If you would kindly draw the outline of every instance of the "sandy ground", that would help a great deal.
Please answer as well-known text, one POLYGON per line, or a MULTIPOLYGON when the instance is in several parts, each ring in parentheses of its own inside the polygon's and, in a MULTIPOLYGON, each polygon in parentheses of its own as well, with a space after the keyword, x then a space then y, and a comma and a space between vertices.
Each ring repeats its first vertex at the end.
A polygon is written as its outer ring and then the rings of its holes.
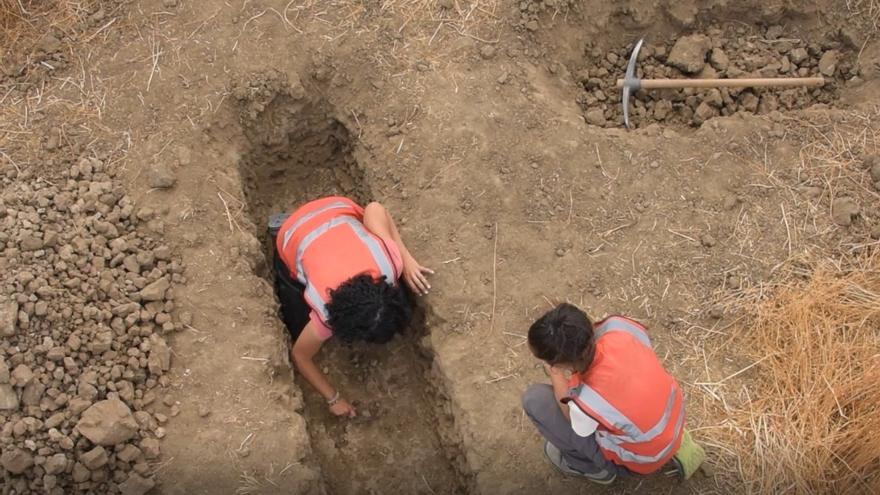
MULTIPOLYGON (((664 475, 621 481, 608 492, 727 493, 738 488, 724 446, 710 444, 712 428, 723 428, 722 418, 703 415, 706 402, 744 400, 737 390, 750 373, 717 383, 749 365, 734 352, 710 354, 738 315, 723 314, 713 300, 766 282, 779 263, 815 246, 851 248, 868 242, 880 219, 872 182, 866 178, 830 189, 807 167, 802 153, 809 130, 828 122, 865 119, 876 91, 878 44, 866 38, 858 49, 836 40, 849 12, 830 4, 792 9, 782 2, 753 2, 743 6, 683 2, 668 10, 640 0, 619 5, 524 2, 525 10, 490 2, 472 9, 458 1, 358 3, 166 1, 125 6, 94 48, 72 54, 71 78, 87 75, 89 95, 100 95, 99 140, 122 146, 121 181, 138 206, 153 208, 160 216, 143 227, 166 240, 186 264, 187 283, 174 288, 179 309, 193 314, 191 325, 170 337, 174 352, 168 393, 181 412, 170 420, 155 471, 159 493, 533 493, 592 492, 595 486, 562 478, 542 460, 540 440, 519 407, 519 395, 531 383, 545 380, 523 340, 530 322, 557 301, 574 301, 593 316, 624 313, 648 324, 658 355, 683 384, 690 405, 688 425, 709 448, 709 468, 684 485, 664 475), (265 261, 262 216, 328 192, 383 201, 400 221, 403 235, 420 261, 436 270, 432 293, 421 302, 426 320, 408 336, 380 349, 334 346, 321 358, 331 374, 372 417, 350 424, 330 418, 307 384, 292 379, 265 261), (585 48, 617 51, 643 34, 660 40, 732 23, 761 40, 768 26, 784 23, 784 36, 822 45, 833 42, 860 81, 841 71, 829 96, 803 97, 799 108, 714 118, 694 128, 691 121, 641 122, 637 131, 586 125, 581 70, 595 66, 585 48), (833 222, 831 202, 842 195, 867 199, 850 227, 833 222), (149 186, 155 166, 166 167, 177 183, 164 191, 149 186)), ((50 78, 47 91, 80 93, 50 78)), ((157 402, 150 412, 168 413, 169 406, 157 402)))

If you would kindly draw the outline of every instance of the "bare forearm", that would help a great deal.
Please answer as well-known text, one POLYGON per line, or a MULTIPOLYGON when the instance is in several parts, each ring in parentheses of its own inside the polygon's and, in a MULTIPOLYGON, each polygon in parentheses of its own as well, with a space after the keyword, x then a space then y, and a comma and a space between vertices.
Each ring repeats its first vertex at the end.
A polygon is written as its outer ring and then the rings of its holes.
POLYGON ((327 378, 314 362, 311 358, 299 357, 294 356, 294 362, 298 371, 325 399, 330 400, 336 393, 336 389, 332 386, 327 378))
POLYGON ((401 253, 401 256, 405 258, 410 257, 411 255, 401 237, 399 231, 393 218, 386 208, 385 213, 389 227, 390 232, 393 240, 397 245, 401 253))

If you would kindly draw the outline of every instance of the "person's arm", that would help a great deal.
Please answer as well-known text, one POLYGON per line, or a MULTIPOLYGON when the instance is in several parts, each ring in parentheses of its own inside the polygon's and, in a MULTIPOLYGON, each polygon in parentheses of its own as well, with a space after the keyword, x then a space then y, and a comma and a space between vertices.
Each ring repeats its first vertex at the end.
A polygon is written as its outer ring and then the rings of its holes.
POLYGON ((569 392, 568 380, 565 375, 564 372, 545 363, 544 364, 545 368, 551 380, 551 383, 558 406, 565 417, 570 421, 570 414, 569 407, 561 401, 569 397, 568 390, 569 392))
POLYGON ((419 264, 410 253, 402 239, 391 215, 383 205, 377 202, 372 202, 365 207, 363 222, 366 228, 379 237, 392 240, 399 247, 403 263, 403 278, 416 294, 425 295, 431 287, 427 280, 425 274, 434 274, 432 270, 419 264))
POLYGON ((291 358, 300 374, 329 402, 335 400, 330 406, 331 412, 338 416, 354 417, 357 413, 352 405, 338 395, 338 391, 332 386, 325 375, 315 363, 314 358, 324 342, 317 335, 313 323, 309 322, 298 337, 291 350, 291 358))

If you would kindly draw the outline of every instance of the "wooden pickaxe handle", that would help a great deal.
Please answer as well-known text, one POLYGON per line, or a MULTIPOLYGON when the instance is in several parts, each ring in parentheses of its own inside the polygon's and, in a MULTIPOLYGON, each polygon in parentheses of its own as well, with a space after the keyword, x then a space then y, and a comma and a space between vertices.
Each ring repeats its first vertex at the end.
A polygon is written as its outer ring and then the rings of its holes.
MULTIPOLYGON (((809 77, 807 78, 745 78, 723 79, 644 79, 640 80, 640 89, 670 89, 693 88, 711 88, 732 87, 736 88, 749 87, 816 87, 825 85, 824 77, 809 77)), ((624 79, 617 79, 616 86, 621 89, 624 85, 624 79)))

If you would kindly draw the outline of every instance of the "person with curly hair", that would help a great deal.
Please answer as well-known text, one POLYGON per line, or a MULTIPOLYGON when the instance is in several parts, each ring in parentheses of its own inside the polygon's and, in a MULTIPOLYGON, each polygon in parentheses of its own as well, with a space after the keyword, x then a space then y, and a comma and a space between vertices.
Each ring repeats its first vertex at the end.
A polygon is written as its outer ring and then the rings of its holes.
POLYGON ((336 416, 355 417, 356 410, 329 381, 314 360, 323 343, 333 335, 347 342, 360 341, 379 344, 386 343, 409 324, 412 310, 407 288, 399 283, 401 279, 418 295, 425 295, 431 287, 425 275, 434 273, 416 261, 403 242, 391 216, 383 205, 373 201, 363 208, 346 197, 327 197, 307 203, 287 217, 275 216, 269 222, 270 235, 275 236, 275 290, 281 305, 281 315, 291 337, 290 357, 301 375, 327 400, 330 411, 336 416))

